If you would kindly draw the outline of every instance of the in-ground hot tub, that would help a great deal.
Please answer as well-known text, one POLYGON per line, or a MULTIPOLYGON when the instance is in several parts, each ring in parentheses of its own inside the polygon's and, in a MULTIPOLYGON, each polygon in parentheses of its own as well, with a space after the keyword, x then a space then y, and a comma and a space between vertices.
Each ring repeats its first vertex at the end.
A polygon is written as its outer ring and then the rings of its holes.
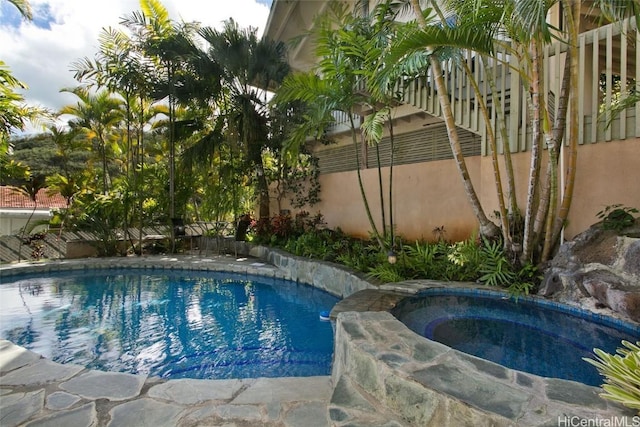
POLYGON ((480 289, 459 289, 435 288, 425 290, 414 296, 402 300, 393 311, 394 316, 419 335, 446 345, 452 348, 502 365, 509 368, 545 377, 566 379, 594 386, 602 384, 602 378, 594 367, 582 359, 593 358, 593 348, 599 348, 609 353, 614 353, 623 340, 634 342, 640 339, 640 326, 564 305, 531 297, 511 298, 500 292, 480 289))

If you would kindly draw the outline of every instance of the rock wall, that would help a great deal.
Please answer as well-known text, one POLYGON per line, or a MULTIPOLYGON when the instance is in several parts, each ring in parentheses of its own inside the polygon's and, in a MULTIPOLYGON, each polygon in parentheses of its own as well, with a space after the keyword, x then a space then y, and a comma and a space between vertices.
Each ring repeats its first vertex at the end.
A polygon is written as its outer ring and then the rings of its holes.
POLYGON ((361 290, 377 287, 363 274, 358 273, 338 264, 308 259, 292 255, 283 251, 262 246, 252 246, 249 250, 250 255, 264 260, 280 269, 286 279, 308 284, 342 298, 361 290))
POLYGON ((543 284, 539 292, 540 295, 565 303, 579 306, 592 310, 611 310, 615 317, 640 323, 640 224, 630 228, 621 235, 612 230, 603 230, 600 225, 594 225, 571 241, 564 244, 546 269, 543 284))

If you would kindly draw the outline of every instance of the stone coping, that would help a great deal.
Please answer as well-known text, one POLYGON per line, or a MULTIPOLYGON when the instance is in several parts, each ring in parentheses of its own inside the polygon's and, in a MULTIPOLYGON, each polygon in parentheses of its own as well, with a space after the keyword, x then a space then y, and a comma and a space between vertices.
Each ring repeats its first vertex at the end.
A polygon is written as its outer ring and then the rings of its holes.
POLYGON ((223 256, 203 257, 195 255, 156 255, 158 256, 89 258, 43 261, 26 262, 14 264, 7 264, 0 266, 0 277, 7 277, 22 274, 44 274, 53 272, 78 270, 101 269, 134 268, 158 270, 185 270, 218 271, 233 273, 259 275, 271 278, 285 279, 285 274, 272 265, 267 264, 258 259, 246 257, 237 258, 230 256, 223 256))
POLYGON ((436 342, 425 339, 412 331, 387 312, 342 312, 337 317, 334 359, 332 377, 334 388, 329 410, 332 425, 339 426, 365 425, 383 425, 383 421, 394 420, 390 425, 413 426, 543 426, 586 425, 581 422, 592 422, 587 425, 631 425, 638 420, 634 411, 605 400, 598 396, 602 389, 571 381, 541 377, 510 369, 498 364, 463 353, 436 342))

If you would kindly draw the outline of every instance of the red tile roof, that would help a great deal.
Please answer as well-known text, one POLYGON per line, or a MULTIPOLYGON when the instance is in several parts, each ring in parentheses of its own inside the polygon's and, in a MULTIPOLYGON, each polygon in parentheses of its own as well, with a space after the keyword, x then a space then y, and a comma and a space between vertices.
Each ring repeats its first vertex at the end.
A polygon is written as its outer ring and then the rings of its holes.
MULTIPOLYGON (((0 208, 34 208, 34 203, 28 196, 21 192, 16 187, 6 186, 0 186, 0 208)), ((62 208, 66 207, 66 200, 58 193, 48 194, 49 189, 40 189, 36 196, 37 204, 37 208, 62 208)))

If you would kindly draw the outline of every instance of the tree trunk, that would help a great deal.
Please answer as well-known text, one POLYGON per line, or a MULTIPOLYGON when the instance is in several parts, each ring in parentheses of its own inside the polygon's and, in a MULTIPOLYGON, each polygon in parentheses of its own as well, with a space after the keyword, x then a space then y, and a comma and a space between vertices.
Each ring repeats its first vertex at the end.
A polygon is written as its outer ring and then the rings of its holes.
MULTIPOLYGON (((379 144, 377 142, 375 148, 376 152, 376 156, 378 177, 379 193, 381 210, 382 235, 386 237, 387 235, 385 206, 383 190, 383 185, 381 165, 380 156, 379 144)), ((364 137, 361 142, 365 145, 364 137)))
POLYGON ((568 215, 572 200, 575 181, 577 161, 578 130, 578 100, 577 94, 579 89, 577 76, 579 63, 578 54, 578 31, 580 23, 580 14, 581 0, 567 1, 563 1, 567 17, 569 32, 569 48, 571 60, 571 68, 570 93, 574 95, 570 97, 569 136, 569 152, 565 186, 563 194, 563 199, 555 222, 552 236, 548 236, 552 241, 554 247, 560 237, 561 232, 568 215))
MULTIPOLYGON (((463 154, 461 148, 448 94, 442 73, 442 69, 440 63, 433 55, 430 59, 430 63, 435 78, 436 86, 444 120, 447 128, 448 137, 454 158, 462 179, 465 191, 469 202, 479 223, 481 236, 494 237, 499 235, 500 231, 498 227, 486 217, 471 181, 463 154)), ((422 13, 418 0, 411 0, 412 5, 418 22, 422 28, 426 28, 426 22, 422 13)))
POLYGON ((538 203, 538 198, 541 152, 540 142, 542 137, 541 129, 542 127, 540 110, 541 104, 540 99, 542 88, 541 71, 540 53, 538 47, 538 43, 535 39, 531 44, 532 67, 531 72, 532 77, 530 106, 532 114, 532 138, 530 171, 524 221, 523 246, 520 261, 524 264, 532 260, 533 250, 533 219, 538 203))
MULTIPOLYGON (((501 102, 495 101, 494 104, 499 125, 499 130, 503 143, 503 154, 506 174, 507 176, 507 196, 509 204, 508 211, 513 221, 519 221, 520 214, 517 199, 517 194, 515 188, 515 181, 514 170, 511 155, 510 143, 506 128, 501 102)), ((498 91, 491 70, 489 70, 486 64, 486 57, 482 57, 485 70, 485 75, 489 84, 492 93, 498 93, 498 91)))
MULTIPOLYGON (((503 241, 503 247, 511 251, 511 242, 509 220, 504 200, 502 181, 499 166, 497 144, 495 133, 492 125, 487 107, 473 74, 466 61, 461 62, 475 93, 477 101, 484 118, 487 136, 491 150, 493 170, 498 201, 503 241)), ((506 146, 505 151, 509 151, 508 140, 504 139, 502 144, 506 146)), ((496 107, 501 103, 495 102, 496 107)))
POLYGON ((457 131, 446 86, 444 80, 440 63, 436 58, 431 57, 430 62, 433 71, 435 75, 436 85, 443 116, 447 129, 448 137, 453 155, 461 177, 468 200, 475 215, 479 222, 480 230, 480 234, 492 238, 498 236, 500 232, 499 228, 487 218, 485 214, 471 180, 461 148, 457 131))
POLYGON ((361 174, 359 156, 357 145, 357 140, 355 126, 352 113, 350 111, 348 114, 353 142, 356 156, 356 168, 359 188, 364 205, 367 217, 369 221, 373 234, 381 249, 385 249, 385 246, 374 221, 363 184, 361 174))
POLYGON ((554 244, 552 236, 553 234, 552 226, 555 218, 557 205, 558 191, 557 175, 558 173, 558 156, 562 147, 566 126, 566 120, 568 101, 571 93, 570 88, 571 73, 570 68, 571 62, 570 60, 571 52, 569 51, 565 60, 564 73, 558 103, 558 111, 554 126, 553 133, 551 137, 551 145, 549 148, 549 158, 547 171, 546 186, 542 188, 541 201, 541 205, 537 214, 533 232, 537 241, 541 237, 543 224, 545 228, 544 236, 545 237, 541 259, 541 261, 545 261, 548 257, 554 244))
POLYGON ((270 201, 268 185, 264 170, 264 167, 261 155, 256 155, 256 166, 257 184, 259 195, 259 219, 270 219, 270 201))

